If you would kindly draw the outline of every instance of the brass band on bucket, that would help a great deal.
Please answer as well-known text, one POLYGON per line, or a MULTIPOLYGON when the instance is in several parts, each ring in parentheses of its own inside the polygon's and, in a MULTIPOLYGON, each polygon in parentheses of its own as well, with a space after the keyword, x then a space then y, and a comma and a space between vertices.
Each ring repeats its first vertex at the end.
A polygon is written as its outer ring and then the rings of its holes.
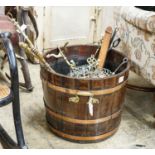
POLYGON ((102 95, 106 94, 110 94, 114 92, 119 90, 120 89, 124 86, 125 86, 126 82, 127 81, 125 81, 119 85, 118 85, 115 87, 107 89, 96 90, 84 91, 75 89, 71 89, 58 86, 54 85, 51 83, 43 79, 42 80, 43 82, 47 84, 47 86, 56 91, 69 94, 73 95, 86 96, 102 95))
POLYGON ((46 111, 49 116, 51 115, 52 116, 58 119, 68 122, 76 124, 84 124, 82 125, 86 124, 84 125, 93 124, 102 123, 107 121, 111 119, 113 119, 117 117, 121 114, 121 110, 118 111, 114 113, 113 114, 106 117, 96 119, 86 120, 77 119, 65 116, 61 114, 56 113, 51 110, 46 106, 46 111))
POLYGON ((96 136, 76 136, 68 134, 65 133, 54 128, 49 124, 50 129, 56 134, 59 136, 63 137, 64 138, 76 141, 91 141, 102 140, 107 138, 114 134, 117 130, 119 128, 116 128, 113 130, 104 134, 96 136))

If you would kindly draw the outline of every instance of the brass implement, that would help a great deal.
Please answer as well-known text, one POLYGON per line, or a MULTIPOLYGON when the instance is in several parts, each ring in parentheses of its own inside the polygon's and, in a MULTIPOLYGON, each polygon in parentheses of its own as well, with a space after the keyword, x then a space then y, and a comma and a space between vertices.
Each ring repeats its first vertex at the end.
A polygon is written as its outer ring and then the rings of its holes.
POLYGON ((45 60, 42 54, 39 54, 41 53, 37 50, 39 49, 36 49, 28 37, 22 29, 18 23, 18 22, 15 21, 15 19, 11 18, 10 19, 16 27, 17 28, 17 32, 22 34, 22 35, 26 41, 27 42, 27 46, 25 43, 22 43, 18 44, 22 47, 26 49, 26 51, 30 53, 36 57, 40 62, 42 64, 50 71, 53 72, 55 72, 45 60))
POLYGON ((99 104, 99 99, 97 99, 92 96, 90 96, 89 99, 90 100, 86 103, 89 104, 99 104))
POLYGON ((26 50, 24 51, 30 55, 34 56, 34 53, 31 52, 31 50, 27 44, 23 42, 19 42, 19 46, 24 49, 26 50))
MULTIPOLYGON (((75 69, 76 65, 74 61, 75 60, 71 60, 69 61, 65 55, 60 47, 58 47, 59 53, 60 54, 56 54, 58 55, 51 53, 53 54, 48 54, 47 53, 46 58, 52 57, 59 58, 63 57, 63 58, 68 65, 69 65, 71 69, 75 69)), ((66 42, 63 48, 66 52, 66 47, 68 43, 69 42, 66 42)))
POLYGON ((69 102, 78 103, 80 99, 77 95, 75 97, 71 97, 69 98, 69 102))
MULTIPOLYGON (((99 104, 99 100, 91 96, 90 96, 88 101, 87 104, 99 104)), ((78 103, 79 103, 80 99, 78 95, 77 95, 73 97, 69 97, 69 102, 78 103)))
POLYGON ((58 47, 59 51, 59 54, 63 57, 66 62, 71 68, 72 69, 74 69, 76 66, 75 62, 72 60, 69 62, 67 58, 62 51, 60 47, 58 47))

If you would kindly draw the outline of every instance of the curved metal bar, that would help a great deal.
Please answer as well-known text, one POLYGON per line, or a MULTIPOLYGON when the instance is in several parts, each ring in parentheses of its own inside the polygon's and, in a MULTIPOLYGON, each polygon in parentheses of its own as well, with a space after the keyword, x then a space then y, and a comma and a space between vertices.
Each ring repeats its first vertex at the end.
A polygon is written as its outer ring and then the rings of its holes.
POLYGON ((17 145, 7 133, 4 128, 0 125, 0 140, 3 147, 3 148, 7 149, 11 149, 9 148, 14 149, 19 148, 17 145))
MULTIPOLYGON (((24 138, 22 126, 21 119, 20 110, 19 93, 19 84, 18 73, 17 64, 15 56, 11 42, 9 38, 10 38, 11 34, 6 32, 2 33, 0 33, 0 37, 2 40, 2 42, 7 52, 9 63, 11 78, 11 90, 13 95, 12 104, 13 113, 15 129, 16 130, 16 134, 18 145, 21 148, 25 148, 26 146, 24 138)), ((5 136, 6 138, 9 136, 5 136)), ((5 139, 8 140, 10 139, 5 139)))
POLYGON ((13 98, 13 96, 11 92, 10 93, 7 97, 6 97, 2 99, 0 99, 0 107, 6 106, 6 105, 10 104, 13 98))
POLYGON ((151 92, 155 92, 155 88, 153 87, 146 87, 138 86, 127 83, 126 87, 129 89, 135 90, 138 91, 151 92))

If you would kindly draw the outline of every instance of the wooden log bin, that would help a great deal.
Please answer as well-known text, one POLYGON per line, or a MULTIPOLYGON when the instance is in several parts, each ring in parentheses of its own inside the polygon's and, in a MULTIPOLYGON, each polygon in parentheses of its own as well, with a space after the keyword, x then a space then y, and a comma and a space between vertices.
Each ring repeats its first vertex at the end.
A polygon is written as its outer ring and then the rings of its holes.
MULTIPOLYGON (((127 81, 128 77, 129 68, 129 64, 125 64, 125 65, 121 67, 117 74, 113 75, 109 77, 96 79, 84 79, 72 78, 67 75, 70 69, 66 63, 63 58, 56 58, 52 57, 46 58, 46 55, 51 53, 55 54, 59 53, 58 49, 53 49, 45 54, 45 59, 56 72, 54 73, 50 72, 41 65, 41 70, 40 74, 42 82, 46 112, 46 116, 47 122, 52 132, 61 137, 68 140, 76 142, 84 143, 97 142, 105 139, 113 135, 117 130, 119 126, 121 120, 121 116, 125 94, 125 85, 127 81), (92 97, 98 100, 98 102, 93 104, 93 115, 90 114, 88 100, 92 97)), ((86 60, 90 55, 95 53, 98 46, 84 45, 77 45, 75 46, 68 46, 65 54, 69 60, 73 59, 76 63, 78 65, 86 64, 86 60)), ((113 72, 122 61, 124 56, 117 51, 113 50, 108 52, 105 67, 110 69, 113 72)))

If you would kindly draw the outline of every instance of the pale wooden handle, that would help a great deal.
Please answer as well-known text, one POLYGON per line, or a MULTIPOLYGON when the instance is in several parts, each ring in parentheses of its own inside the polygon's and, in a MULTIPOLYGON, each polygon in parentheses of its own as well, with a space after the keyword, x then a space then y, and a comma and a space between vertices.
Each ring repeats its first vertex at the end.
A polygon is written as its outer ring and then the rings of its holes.
POLYGON ((106 28, 105 35, 104 35, 101 47, 99 54, 98 60, 99 62, 98 68, 101 69, 104 67, 105 62, 107 53, 109 46, 110 41, 112 33, 112 29, 110 26, 106 28))

